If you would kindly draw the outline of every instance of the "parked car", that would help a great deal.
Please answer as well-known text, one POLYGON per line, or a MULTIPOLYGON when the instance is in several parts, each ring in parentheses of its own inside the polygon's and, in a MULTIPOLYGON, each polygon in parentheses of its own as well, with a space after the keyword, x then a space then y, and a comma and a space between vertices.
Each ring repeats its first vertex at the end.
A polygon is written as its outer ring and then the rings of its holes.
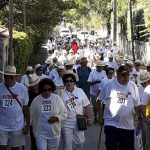
POLYGON ((59 31, 60 38, 61 37, 71 37, 71 33, 70 29, 66 28, 61 28, 59 31))

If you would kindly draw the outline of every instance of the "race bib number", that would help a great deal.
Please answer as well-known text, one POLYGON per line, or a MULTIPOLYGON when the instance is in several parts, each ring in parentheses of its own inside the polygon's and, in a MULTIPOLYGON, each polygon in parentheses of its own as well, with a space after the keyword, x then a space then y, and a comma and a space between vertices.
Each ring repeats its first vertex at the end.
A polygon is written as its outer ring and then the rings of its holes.
POLYGON ((77 105, 74 98, 72 98, 66 101, 66 102, 68 110, 73 111, 71 110, 75 110, 75 108, 77 105))
POLYGON ((119 93, 117 93, 118 99, 118 103, 123 105, 126 106, 127 106, 127 94, 119 93))
POLYGON ((13 100, 11 99, 3 99, 3 107, 12 107, 13 105, 13 100))
POLYGON ((50 112, 51 110, 51 104, 48 100, 48 102, 43 102, 42 105, 42 112, 50 112))

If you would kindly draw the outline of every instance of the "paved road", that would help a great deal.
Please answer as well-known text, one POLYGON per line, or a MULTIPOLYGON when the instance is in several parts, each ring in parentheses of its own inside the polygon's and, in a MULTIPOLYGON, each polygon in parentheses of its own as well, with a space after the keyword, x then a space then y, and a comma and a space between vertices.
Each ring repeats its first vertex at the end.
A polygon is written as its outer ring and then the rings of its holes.
POLYGON ((106 150, 105 147, 105 146, 104 142, 105 138, 103 130, 104 131, 103 129, 102 134, 100 145, 100 149, 98 149, 98 145, 100 130, 100 126, 98 125, 94 125, 88 129, 85 133, 86 140, 85 142, 84 149, 82 150, 106 150))
MULTIPOLYGON (((85 133, 85 140, 86 138, 83 150, 106 150, 105 147, 104 141, 105 137, 103 131, 102 132, 102 136, 100 144, 100 149, 98 149, 98 142, 100 131, 100 126, 98 125, 93 125, 92 127, 88 128, 88 129, 85 133)), ((26 139, 29 139, 25 142, 27 142, 25 148, 25 150, 30 150, 30 146, 29 146, 30 144, 29 137, 26 139)), ((63 150, 61 148, 61 146, 59 150, 63 150)))

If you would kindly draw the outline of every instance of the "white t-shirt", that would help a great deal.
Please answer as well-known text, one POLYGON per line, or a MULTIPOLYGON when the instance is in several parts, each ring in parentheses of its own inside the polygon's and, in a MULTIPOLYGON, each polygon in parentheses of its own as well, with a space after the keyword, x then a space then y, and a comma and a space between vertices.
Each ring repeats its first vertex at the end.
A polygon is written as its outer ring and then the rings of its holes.
MULTIPOLYGON (((104 70, 100 71, 102 72, 97 72, 94 68, 94 70, 92 70, 89 76, 88 81, 91 81, 92 82, 97 80, 102 81, 106 76, 106 74, 104 70)), ((96 96, 98 92, 99 88, 99 87, 101 83, 97 83, 93 85, 90 85, 90 94, 96 96)))
POLYGON ((139 77, 141 71, 141 69, 138 73, 134 67, 133 69, 130 76, 130 80, 134 82, 135 83, 137 83, 138 88, 140 86, 139 77))
POLYGON ((47 78, 49 78, 47 75, 43 74, 40 76, 38 76, 40 80, 47 78))
POLYGON ((106 64, 108 67, 114 68, 114 70, 117 70, 118 66, 116 62, 115 61, 109 62, 111 61, 107 61, 106 64))
POLYGON ((67 115, 67 119, 63 120, 62 123, 62 127, 71 127, 75 125, 76 123, 76 114, 80 114, 83 115, 83 108, 88 105, 90 104, 90 102, 87 97, 83 90, 80 88, 74 87, 74 89, 72 93, 69 92, 65 89, 63 90, 62 95, 61 97, 68 111, 67 115))
POLYGON ((145 89, 143 94, 141 104, 144 105, 148 105, 150 101, 150 85, 148 85, 145 89))
POLYGON ((62 95, 62 91, 64 87, 64 85, 62 79, 63 78, 58 77, 54 79, 54 82, 56 86, 56 94, 60 96, 62 95))
POLYGON ((142 100, 143 92, 144 92, 144 88, 141 84, 138 88, 139 96, 140 98, 140 102, 142 100))
POLYGON ((29 82, 28 76, 26 74, 22 76, 21 81, 20 83, 26 86, 29 82))
POLYGON ((104 88, 106 84, 114 79, 115 78, 110 79, 106 76, 102 81, 100 85, 99 84, 99 89, 100 91, 104 88))
MULTIPOLYGON (((5 83, 1 83, 0 86, 0 130, 7 131, 16 131, 22 129, 24 125, 24 118, 22 109, 15 98, 11 95, 11 94, 7 89, 4 84, 5 83)), ((29 98, 28 97, 28 93, 27 88, 23 85, 17 82, 16 83, 16 84, 9 89, 15 94, 22 105, 27 105, 28 103, 29 98)))
POLYGON ((134 110, 134 106, 139 106, 140 104, 139 94, 138 91, 137 86, 132 82, 130 80, 126 86, 120 84, 117 80, 116 78, 108 83, 107 84, 102 90, 100 94, 99 100, 102 100, 105 105, 104 116, 104 124, 107 125, 114 126, 118 128, 131 130, 134 129, 134 115, 135 111, 134 110))
POLYGON ((53 133, 52 128, 50 123, 48 123, 48 119, 52 116, 54 116, 52 110, 51 97, 53 96, 50 96, 50 97, 46 99, 44 98, 43 98, 40 94, 38 98, 42 101, 41 110, 42 110, 41 113, 42 113, 41 116, 41 122, 42 122, 40 126, 39 135, 40 136, 47 139, 51 139, 55 138, 53 133))

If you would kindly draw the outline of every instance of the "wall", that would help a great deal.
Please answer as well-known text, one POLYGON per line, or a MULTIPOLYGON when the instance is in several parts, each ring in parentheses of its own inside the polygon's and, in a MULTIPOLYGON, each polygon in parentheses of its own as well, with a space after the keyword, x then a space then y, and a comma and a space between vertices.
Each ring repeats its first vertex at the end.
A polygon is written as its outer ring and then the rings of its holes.
MULTIPOLYGON (((150 61, 150 44, 149 42, 135 41, 134 42, 134 47, 135 57, 136 59, 140 59, 142 62, 146 63, 150 61)), ((121 53, 121 54, 126 55, 127 55, 132 59, 131 43, 132 42, 128 41, 126 37, 120 34, 118 34, 118 41, 119 49, 121 53)))

